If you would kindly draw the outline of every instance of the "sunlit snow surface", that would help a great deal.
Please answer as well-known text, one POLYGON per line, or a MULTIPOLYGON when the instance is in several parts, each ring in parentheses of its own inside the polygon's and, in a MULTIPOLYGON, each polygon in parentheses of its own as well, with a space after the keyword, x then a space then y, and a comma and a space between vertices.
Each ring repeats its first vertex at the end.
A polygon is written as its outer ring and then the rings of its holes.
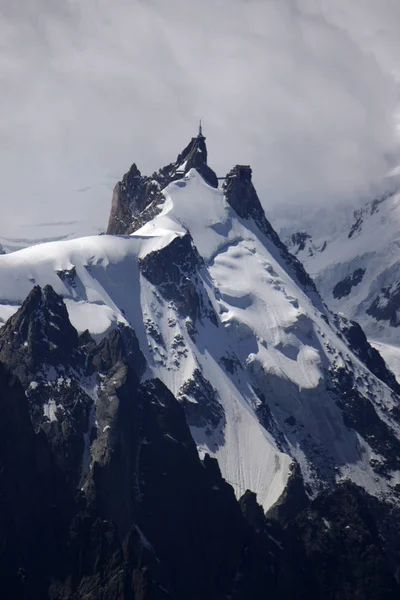
POLYGON ((169 185, 164 192, 166 199, 162 213, 129 237, 99 236, 42 244, 0 257, 0 318, 4 321, 19 307, 33 286, 50 284, 65 300, 72 324, 81 332, 88 329, 97 341, 119 323, 129 324, 134 328, 153 375, 159 377, 177 397, 182 384, 198 369, 216 390, 225 412, 225 427, 191 427, 201 456, 205 451, 218 458, 222 474, 233 486, 238 497, 247 489, 257 492, 259 502, 267 509, 279 498, 287 482, 293 457, 300 463, 306 482, 316 492, 320 478, 314 458, 320 454, 321 468, 333 468, 335 478, 349 477, 374 494, 387 490, 388 482, 376 476, 368 464, 373 453, 363 440, 344 426, 341 412, 325 389, 326 370, 330 366, 352 361, 356 376, 360 375, 375 391, 380 403, 376 408, 382 416, 393 403, 389 390, 367 372, 330 327, 307 295, 290 279, 272 246, 252 221, 240 221, 227 203, 221 191, 210 188, 193 169, 185 178, 169 185), (218 319, 218 327, 207 318, 196 324, 197 334, 191 339, 172 302, 165 301, 139 270, 138 259, 169 244, 175 237, 184 235, 188 230, 205 264, 200 275, 218 319), (261 390, 280 429, 285 431, 285 438, 279 441, 261 425, 255 412, 259 403, 256 390, 261 390), (221 358, 236 356, 238 365, 232 374, 224 369, 221 358), (177 355, 176 342, 181 335, 186 351, 177 355), (285 421, 295 418, 296 427, 288 428, 285 421), (161 335, 164 345, 157 342, 154 331, 161 335))
MULTIPOLYGON (((335 215, 333 209, 325 215, 327 221, 332 223, 333 232, 327 231, 327 225, 318 219, 311 219, 305 224, 300 221, 290 221, 290 231, 307 231, 312 237, 313 249, 307 243, 298 256, 316 283, 323 298, 333 311, 342 312, 349 318, 353 318, 361 324, 369 339, 386 344, 400 345, 400 328, 393 326, 388 319, 377 319, 367 312, 378 295, 382 295, 382 290, 395 287, 400 278, 400 192, 380 201, 366 204, 359 212, 358 216, 347 215, 347 219, 340 215, 341 209, 335 215), (358 270, 364 271, 361 281, 345 294, 335 297, 334 290, 336 285, 358 270), (326 242, 325 250, 321 250, 326 242)), ((383 295, 381 301, 382 305, 385 301, 383 295)), ((400 323, 400 310, 397 317, 400 323)), ((284 228, 289 232, 289 227, 284 228)))

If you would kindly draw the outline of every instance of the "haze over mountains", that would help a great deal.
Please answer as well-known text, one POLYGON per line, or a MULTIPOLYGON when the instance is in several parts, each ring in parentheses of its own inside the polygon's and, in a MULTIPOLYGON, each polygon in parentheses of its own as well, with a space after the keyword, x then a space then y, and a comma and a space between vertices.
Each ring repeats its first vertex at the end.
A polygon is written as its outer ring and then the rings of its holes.
POLYGON ((379 348, 397 374, 400 375, 399 350, 400 344, 399 315, 400 306, 398 297, 399 279, 399 228, 400 224, 399 203, 400 198, 398 181, 394 180, 388 183, 387 190, 354 211, 334 211, 326 210, 322 221, 320 216, 304 215, 303 224, 300 216, 295 224, 287 219, 287 227, 282 224, 282 234, 286 240, 288 247, 303 263, 313 278, 326 303, 334 310, 342 312, 360 323, 371 342, 378 344, 379 348))
POLYGON ((171 0, 167 7, 162 0, 114 0, 36 0, 35 4, 0 0, 1 74, 0 147, 1 207, 0 244, 4 238, 38 239, 97 234, 106 225, 112 188, 135 159, 146 174, 157 170, 193 133, 194 124, 202 117, 207 128, 212 164, 218 175, 224 175, 236 162, 252 165, 254 181, 269 219, 272 206, 324 206, 343 201, 352 206, 360 198, 373 199, 370 189, 397 165, 398 65, 400 61, 399 26, 400 18, 397 0, 334 0, 285 0, 281 2, 252 0, 207 0, 191 6, 182 0, 171 0), (37 223, 53 223, 79 221, 70 226, 38 227, 37 223))

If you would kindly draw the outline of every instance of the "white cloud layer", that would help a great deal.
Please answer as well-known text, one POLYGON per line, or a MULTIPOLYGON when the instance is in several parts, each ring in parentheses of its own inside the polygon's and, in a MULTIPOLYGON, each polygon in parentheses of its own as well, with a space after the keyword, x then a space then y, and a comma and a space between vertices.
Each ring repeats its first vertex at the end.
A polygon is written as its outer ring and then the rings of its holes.
POLYGON ((236 163, 250 163, 264 206, 355 202, 397 162, 398 138, 395 122, 399 102, 400 58, 400 3, 396 0, 206 0, 199 2, 179 0, 39 0, 28 2, 0 1, 0 193, 1 213, 0 236, 44 235, 43 230, 31 224, 50 222, 45 234, 56 236, 62 231, 81 233, 105 229, 113 185, 134 160, 147 174, 173 159, 196 131, 198 117, 202 116, 212 167, 223 175, 236 163), (77 221, 61 228, 53 223, 77 221))

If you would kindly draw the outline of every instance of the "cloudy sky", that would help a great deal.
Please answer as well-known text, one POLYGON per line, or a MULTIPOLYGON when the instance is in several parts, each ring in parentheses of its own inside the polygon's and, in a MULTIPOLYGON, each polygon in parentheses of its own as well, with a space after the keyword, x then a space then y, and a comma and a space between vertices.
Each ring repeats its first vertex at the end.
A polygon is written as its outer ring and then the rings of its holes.
POLYGON ((0 0, 0 237, 56 237, 67 233, 84 234, 105 229, 113 186, 134 161, 145 174, 174 159, 196 130, 199 116, 203 119, 211 166, 223 175, 236 163, 251 163, 255 182, 267 212, 283 207, 354 203, 371 193, 374 185, 400 161, 398 124, 400 67, 400 2, 396 0, 205 0, 198 2, 179 0, 0 0))

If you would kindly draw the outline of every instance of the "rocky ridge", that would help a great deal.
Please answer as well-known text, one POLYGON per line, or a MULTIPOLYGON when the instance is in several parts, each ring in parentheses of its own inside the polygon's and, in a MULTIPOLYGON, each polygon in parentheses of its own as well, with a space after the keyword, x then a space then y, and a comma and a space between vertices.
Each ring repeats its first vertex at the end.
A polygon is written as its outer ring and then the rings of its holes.
POLYGON ((114 203, 110 220, 124 237, 105 236, 33 249, 0 258, 1 310, 20 305, 0 331, 0 498, 3 518, 0 522, 0 584, 4 598, 107 598, 243 599, 251 597, 281 598, 384 599, 398 598, 399 541, 395 534, 399 516, 399 384, 357 324, 328 312, 305 269, 285 248, 264 214, 247 166, 237 166, 227 175, 221 191, 208 170, 204 137, 198 135, 171 166, 161 170, 154 198, 134 168, 131 174, 131 193, 119 196, 119 206, 128 207, 124 219, 117 220, 114 203))
POLYGON ((176 161, 158 170, 150 176, 143 176, 136 165, 132 165, 130 169, 124 176, 121 182, 117 183, 114 189, 110 216, 107 230, 107 234, 129 235, 155 216, 160 212, 160 205, 163 201, 162 190, 173 181, 180 179, 194 167, 211 186, 217 188, 218 184, 217 176, 207 163, 207 148, 205 142, 205 138, 200 131, 198 136, 192 138, 190 142, 178 156, 176 161))

